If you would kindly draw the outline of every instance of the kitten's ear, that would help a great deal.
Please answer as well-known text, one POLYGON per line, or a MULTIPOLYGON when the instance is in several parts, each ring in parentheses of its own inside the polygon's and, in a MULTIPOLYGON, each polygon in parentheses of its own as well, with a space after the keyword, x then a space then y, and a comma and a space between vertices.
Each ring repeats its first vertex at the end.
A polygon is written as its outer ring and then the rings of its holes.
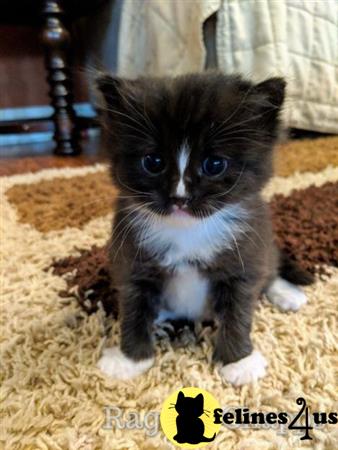
POLYGON ((199 394, 195 397, 196 402, 197 401, 198 401, 201 407, 202 408, 203 408, 204 400, 203 394, 201 393, 199 394))
POLYGON ((177 402, 179 402, 183 401, 183 400, 185 397, 184 393, 181 391, 178 393, 177 402))
POLYGON ((251 91, 252 94, 250 100, 252 110, 255 114, 259 128, 268 132, 270 137, 277 138, 280 126, 280 120, 279 120, 281 108, 284 102, 286 82, 283 78, 279 78, 271 78, 254 86, 251 91))
POLYGON ((285 95, 286 81, 282 78, 278 77, 274 77, 264 81, 258 84, 253 88, 253 92, 262 96, 271 106, 279 109, 282 105, 284 101, 285 95))
POLYGON ((96 84, 98 89, 103 95, 106 104, 109 108, 117 110, 131 108, 141 101, 142 97, 142 85, 139 79, 131 80, 122 78, 105 73, 96 78, 96 84))
POLYGON ((121 97, 123 86, 123 81, 121 78, 113 76, 109 74, 104 73, 97 77, 96 81, 96 85, 98 89, 102 94, 104 98, 107 105, 117 107, 121 104, 121 97))

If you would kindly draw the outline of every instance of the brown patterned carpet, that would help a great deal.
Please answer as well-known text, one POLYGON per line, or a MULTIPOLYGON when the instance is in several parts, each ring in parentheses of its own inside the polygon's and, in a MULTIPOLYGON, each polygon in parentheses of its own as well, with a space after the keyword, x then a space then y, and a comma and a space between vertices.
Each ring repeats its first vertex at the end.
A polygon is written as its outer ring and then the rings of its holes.
MULTIPOLYGON (((115 295, 110 291, 105 247, 109 234, 112 212, 116 193, 109 180, 106 167, 102 164, 75 168, 55 168, 1 177, 1 233, 5 238, 1 250, 2 269, 1 361, 1 411, 3 419, 1 430, 1 449, 172 449, 160 430, 154 437, 148 437, 142 429, 120 430, 104 430, 104 405, 119 406, 125 411, 160 411, 162 402, 171 392, 183 386, 198 386, 208 390, 225 406, 244 405, 255 410, 295 412, 295 398, 305 396, 311 409, 329 411, 337 408, 337 382, 338 206, 338 136, 320 139, 291 142, 278 150, 275 163, 276 175, 264 193, 270 203, 277 242, 299 264, 316 276, 315 285, 306 288, 310 302, 296 314, 284 314, 274 309, 263 299, 256 315, 253 334, 256 345, 269 359, 268 376, 255 385, 238 388, 223 384, 215 368, 210 367, 212 330, 198 328, 181 342, 162 333, 158 341, 158 352, 155 366, 139 379, 127 382, 110 381, 95 368, 103 346, 117 342, 118 322, 107 319, 106 313, 116 315, 115 295)), ((274 430, 233 430, 223 427, 212 448, 247 450, 283 450, 306 448, 333 450, 338 447, 338 435, 333 427, 313 430, 313 441, 301 441, 291 430, 282 436, 274 430)))

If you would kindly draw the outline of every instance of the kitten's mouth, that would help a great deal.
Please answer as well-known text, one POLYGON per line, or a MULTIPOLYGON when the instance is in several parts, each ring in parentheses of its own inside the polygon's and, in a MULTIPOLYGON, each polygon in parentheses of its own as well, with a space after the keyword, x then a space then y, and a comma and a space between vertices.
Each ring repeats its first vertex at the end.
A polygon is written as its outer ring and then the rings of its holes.
POLYGON ((176 205, 173 205, 171 209, 171 211, 170 215, 173 217, 177 217, 177 218, 181 217, 184 218, 191 217, 192 215, 189 211, 187 207, 180 207, 176 205))

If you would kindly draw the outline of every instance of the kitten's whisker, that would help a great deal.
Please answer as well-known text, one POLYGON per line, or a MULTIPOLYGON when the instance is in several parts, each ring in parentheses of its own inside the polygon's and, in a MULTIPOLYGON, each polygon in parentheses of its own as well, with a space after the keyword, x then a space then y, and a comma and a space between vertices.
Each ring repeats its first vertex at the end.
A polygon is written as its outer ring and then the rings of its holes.
MULTIPOLYGON (((139 139, 146 139, 148 142, 150 138, 151 139, 152 139, 152 135, 148 132, 146 131, 142 128, 138 128, 134 126, 127 123, 123 122, 121 126, 121 127, 126 128, 127 128, 136 132, 138 134, 134 135, 129 133, 129 134, 124 133, 120 128, 119 132, 119 136, 128 137, 139 139)), ((105 130, 110 136, 115 137, 116 135, 116 131, 109 128, 108 124, 103 123, 105 130)))
POLYGON ((217 127, 216 127, 215 131, 212 135, 212 137, 215 137, 219 131, 220 129, 224 129, 224 125, 230 121, 232 117, 236 114, 244 103, 247 98, 249 94, 252 90, 254 86, 250 86, 252 87, 249 87, 245 94, 243 96, 240 102, 234 111, 217 127))
POLYGON ((128 195, 116 196, 117 199, 136 199, 149 198, 153 197, 149 194, 150 195, 142 194, 139 194, 135 195, 128 195))
POLYGON ((245 274, 245 269, 243 260, 240 253, 239 248, 235 235, 229 230, 229 231, 231 235, 237 250, 238 255, 242 268, 242 269, 245 274))
POLYGON ((130 204, 123 208, 119 208, 119 212, 128 210, 132 210, 136 211, 143 208, 141 207, 143 206, 147 206, 152 203, 152 201, 150 202, 134 203, 130 204))
POLYGON ((242 136, 234 137, 227 139, 227 136, 225 136, 224 139, 221 139, 216 141, 219 145, 226 142, 226 143, 230 144, 232 142, 236 140, 236 141, 245 142, 250 142, 248 143, 253 144, 257 147, 265 149, 269 148, 270 144, 270 143, 262 141, 256 141, 247 137, 242 136))
MULTIPOLYGON (((210 245, 213 245, 213 236, 211 236, 209 229, 207 225, 207 220, 206 222, 203 218, 202 220, 202 223, 205 230, 207 236, 210 242, 210 245)), ((214 216, 211 216, 213 221, 214 220, 216 219, 212 217, 214 216)))
POLYGON ((270 106, 269 107, 268 111, 265 111, 259 114, 254 115, 247 119, 240 122, 237 122, 234 126, 230 127, 224 127, 225 124, 229 122, 234 115, 238 112, 244 103, 247 98, 249 94, 255 86, 253 85, 247 90, 234 112, 229 115, 214 131, 209 138, 213 138, 212 139, 220 134, 221 132, 230 131, 239 127, 246 123, 261 117, 272 110, 279 108, 269 103, 269 104, 265 101, 258 102, 258 101, 255 102, 255 106, 260 105, 270 106))
MULTIPOLYGON (((240 261, 242 268, 242 269, 245 274, 245 269, 243 260, 239 250, 239 248, 237 240, 235 236, 232 232, 230 228, 229 227, 228 231, 235 245, 237 252, 239 261, 240 261)), ((217 219, 215 215, 210 216, 214 218, 214 220, 215 220, 219 222, 222 220, 218 218, 217 219)), ((218 210, 215 208, 212 209, 216 210, 214 209, 218 210)))
POLYGON ((233 135, 240 134, 245 132, 249 133, 249 132, 254 134, 252 135, 256 135, 259 136, 261 135, 257 132, 257 128, 251 128, 241 129, 240 126, 237 130, 237 126, 236 128, 232 128, 234 129, 229 131, 224 130, 216 136, 214 136, 213 140, 216 141, 218 141, 217 136, 220 135, 226 137, 232 136, 233 135))
MULTIPOLYGON (((151 194, 148 194, 144 193, 146 194, 130 195, 126 196, 122 196, 118 195, 112 196, 111 200, 112 204, 117 199, 122 198, 126 199, 137 198, 143 198, 141 197, 147 198, 147 197, 151 198, 151 194)), ((102 199, 98 198, 90 202, 88 202, 85 204, 86 208, 90 207, 97 204, 102 203, 102 199)), ((118 210, 121 211, 121 209, 118 210)))
POLYGON ((142 254, 142 248, 143 246, 141 244, 144 239, 143 236, 147 234, 150 229, 151 226, 154 222, 155 214, 151 211, 147 211, 149 214, 149 218, 146 214, 146 216, 143 220, 143 224, 141 225, 141 229, 139 235, 141 237, 136 254, 134 258, 133 263, 134 264, 136 260, 139 253, 142 254))
POLYGON ((121 242, 115 254, 114 261, 115 261, 117 256, 122 248, 123 251, 123 248, 124 244, 134 225, 139 222, 139 217, 137 216, 135 216, 126 226, 123 230, 124 230, 123 233, 121 240, 121 242))
POLYGON ((118 174, 117 172, 116 175, 116 176, 120 184, 128 190, 129 190, 138 194, 141 194, 150 195, 150 194, 146 192, 140 191, 127 185, 124 183, 123 183, 118 174))
POLYGON ((107 107, 102 109, 113 114, 116 114, 122 117, 126 118, 137 125, 142 128, 136 128, 129 124, 125 122, 122 122, 123 126, 127 126, 137 131, 142 131, 143 129, 145 133, 149 136, 149 128, 146 127, 145 124, 137 120, 133 116, 123 113, 122 112, 111 108, 107 107))
POLYGON ((153 202, 147 202, 141 204, 137 206, 132 205, 128 208, 132 210, 124 217, 122 219, 116 226, 113 231, 113 239, 110 243, 109 249, 113 249, 112 248, 114 244, 121 235, 125 229, 125 227, 129 225, 127 224, 126 223, 121 232, 121 229, 117 234, 117 231, 122 225, 133 213, 137 213, 138 211, 151 204, 153 202))
MULTIPOLYGON (((143 139, 147 141, 151 138, 151 135, 147 133, 141 129, 136 128, 128 124, 125 123, 121 126, 129 128, 135 131, 141 135, 136 135, 123 133, 119 130, 119 136, 128 137, 143 140, 143 139)), ((105 131, 109 135, 113 137, 115 137, 115 131, 112 131, 107 124, 103 122, 102 125, 105 131)))
POLYGON ((237 219, 241 222, 245 224, 245 226, 249 228, 259 239, 262 243, 265 248, 266 246, 266 244, 262 238, 258 233, 248 222, 243 219, 237 219))
MULTIPOLYGON (((272 109, 279 109, 276 107, 272 107, 267 111, 265 111, 259 114, 254 115, 247 119, 237 123, 233 126, 228 128, 223 129, 222 132, 229 131, 231 131, 235 129, 240 129, 241 126, 252 121, 260 118, 269 112, 271 112, 272 109)), ((219 136, 219 133, 218 134, 219 136)))
MULTIPOLYGON (((122 221, 118 223, 118 225, 114 231, 113 237, 109 243, 109 251, 112 251, 114 245, 118 240, 123 233, 127 226, 128 226, 130 222, 124 223, 124 224, 121 230, 116 234, 116 233, 119 227, 121 227, 123 222, 128 218, 126 216, 122 221)), ((117 253, 116 251, 115 254, 117 253)))
MULTIPOLYGON (((145 131, 141 128, 137 128, 134 126, 127 123, 123 122, 121 126, 125 128, 128 128, 132 130, 137 132, 138 134, 143 135, 148 141, 150 137, 151 140, 151 134, 145 131)), ((115 131, 112 131, 107 124, 103 123, 105 130, 110 136, 114 137, 115 135, 115 131)), ((135 137, 139 139, 140 139, 140 136, 131 134, 129 135, 131 137, 135 137)), ((120 135, 122 136, 129 136, 123 133, 121 133, 121 129, 120 131, 120 135)))
POLYGON ((122 91, 123 90, 119 90, 120 95, 136 114, 143 120, 145 120, 146 123, 150 129, 151 130, 156 133, 157 133, 157 130, 147 114, 145 108, 145 104, 143 105, 144 107, 144 114, 142 115, 140 111, 138 111, 136 107, 129 101, 127 97, 122 91))
POLYGON ((226 136, 230 136, 234 134, 240 133, 247 132, 253 133, 255 135, 259 135, 260 137, 260 134, 257 128, 243 128, 245 129, 236 126, 225 133, 226 136))
MULTIPOLYGON (((151 226, 155 224, 159 219, 158 215, 151 211, 147 211, 147 215, 145 219, 146 220, 148 224, 148 229, 144 231, 146 232, 141 237, 140 243, 142 243, 146 241, 148 239, 152 239, 152 237, 158 232, 156 231, 155 230, 153 234, 149 236, 148 233, 148 232, 151 228, 151 226)), ((160 208, 159 208, 156 210, 160 212, 160 208)))
MULTIPOLYGON (((148 142, 150 136, 145 133, 146 132, 141 132, 141 135, 140 135, 129 133, 120 132, 119 135, 119 136, 124 138, 127 139, 134 139, 136 140, 148 142)), ((137 132, 140 133, 140 131, 137 132)))
MULTIPOLYGON (((70 204, 66 205, 70 208, 81 206, 81 207, 85 206, 86 208, 97 205, 97 204, 102 203, 102 199, 95 199, 95 200, 85 203, 86 204, 79 202, 75 201, 70 204)), ((48 211, 47 210, 40 214, 45 218, 54 217, 57 215, 58 216, 60 215, 60 211, 50 209, 52 210, 48 211)), ((110 211, 105 214, 102 214, 103 216, 112 214, 112 210, 110 208, 110 211)), ((111 203, 112 201, 111 206, 113 206, 113 204, 115 197, 112 196, 111 203)))
POLYGON ((146 220, 148 224, 148 228, 145 228, 143 233, 139 234, 140 238, 139 243, 140 246, 145 242, 148 240, 152 240, 159 232, 160 231, 156 230, 151 234, 149 234, 149 232, 152 226, 153 225, 159 222, 159 220, 160 220, 164 210, 158 207, 155 212, 150 211, 146 211, 146 215, 145 220, 146 220))
POLYGON ((258 133, 252 133, 245 135, 243 134, 242 130, 239 130, 234 133, 228 134, 222 134, 222 135, 213 141, 217 144, 219 144, 225 142, 230 143, 237 140, 242 139, 243 141, 245 140, 249 140, 252 142, 264 143, 268 144, 268 137, 258 133), (255 140, 254 138, 258 138, 260 140, 255 140))
MULTIPOLYGON (((251 229, 251 231, 256 233, 259 238, 261 239, 259 235, 257 233, 247 222, 243 220, 243 221, 237 217, 236 220, 236 222, 239 222, 245 225, 245 227, 247 227, 251 229)), ((248 239, 252 242, 252 244, 256 246, 257 248, 257 242, 254 241, 247 232, 243 229, 241 229, 241 233, 243 233, 246 237, 248 239)), ((220 203, 220 207, 223 207, 223 203, 219 202, 220 203)), ((217 209, 216 210, 217 212, 217 209)))
POLYGON ((271 106, 268 110, 258 114, 252 116, 247 119, 237 123, 233 126, 232 127, 224 128, 211 136, 211 138, 214 138, 219 135, 222 130, 222 133, 223 133, 237 129, 241 130, 240 129, 241 126, 252 121, 260 118, 269 112, 274 109, 279 109, 279 108, 272 105, 271 106))
POLYGON ((237 185, 239 182, 241 178, 243 173, 246 166, 246 163, 244 163, 242 167, 241 171, 239 174, 239 175, 232 186, 228 190, 221 193, 216 194, 212 194, 213 197, 220 197, 230 193, 237 185))

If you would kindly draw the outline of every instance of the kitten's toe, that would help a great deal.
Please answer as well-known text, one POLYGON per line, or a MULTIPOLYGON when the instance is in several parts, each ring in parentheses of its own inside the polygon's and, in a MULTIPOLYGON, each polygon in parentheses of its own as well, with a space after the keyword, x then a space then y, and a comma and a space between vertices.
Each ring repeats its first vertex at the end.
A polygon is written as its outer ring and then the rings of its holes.
POLYGON ((303 305, 307 302, 307 298, 304 292, 298 287, 279 277, 278 276, 271 284, 266 291, 266 295, 269 301, 284 311, 296 311, 303 305))
POLYGON ((263 355, 258 351, 253 351, 253 353, 246 357, 236 362, 226 365, 221 368, 220 373, 224 381, 228 382, 236 386, 240 386, 246 384, 254 382, 261 378, 265 376, 267 363, 263 355))
POLYGON ((119 347, 113 347, 111 348, 107 348, 103 350, 103 355, 99 360, 97 365, 100 370, 107 375, 113 378, 124 380, 136 377, 146 371, 152 366, 154 362, 154 358, 150 358, 145 360, 135 361, 129 358, 123 354, 119 347))

